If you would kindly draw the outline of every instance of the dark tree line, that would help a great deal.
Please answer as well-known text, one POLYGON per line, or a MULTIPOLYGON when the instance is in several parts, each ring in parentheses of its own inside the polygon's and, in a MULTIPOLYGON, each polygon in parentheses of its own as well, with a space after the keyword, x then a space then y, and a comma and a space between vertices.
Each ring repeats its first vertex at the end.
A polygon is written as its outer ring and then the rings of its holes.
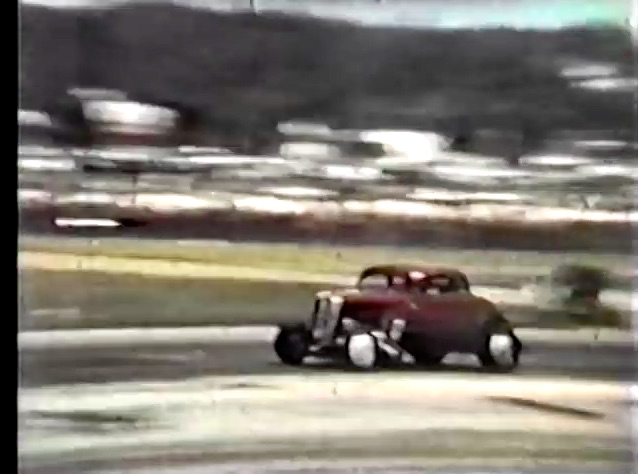
POLYGON ((557 128, 622 130, 632 126, 633 112, 630 99, 574 91, 556 72, 556 61, 570 56, 626 65, 633 52, 624 32, 609 30, 587 30, 540 33, 503 30, 458 32, 364 29, 341 23, 249 14, 227 15, 168 5, 142 4, 100 11, 60 10, 21 5, 21 103, 24 108, 44 109, 53 107, 67 88, 80 85, 124 90, 131 96, 180 106, 190 124, 197 120, 215 136, 235 137, 239 142, 249 135, 257 143, 266 142, 278 121, 297 118, 320 119, 341 127, 404 127, 442 130, 456 134, 459 148, 470 148, 475 127, 491 127, 524 132, 523 148, 529 146, 547 132, 557 128))

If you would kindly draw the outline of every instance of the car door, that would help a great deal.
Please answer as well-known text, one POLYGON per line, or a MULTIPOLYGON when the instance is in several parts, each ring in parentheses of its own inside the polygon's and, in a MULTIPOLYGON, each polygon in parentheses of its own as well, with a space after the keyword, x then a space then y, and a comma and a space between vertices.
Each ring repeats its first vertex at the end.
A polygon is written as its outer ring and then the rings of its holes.
POLYGON ((416 308, 411 326, 411 331, 417 334, 419 338, 423 339, 423 343, 438 351, 446 352, 458 337, 459 332, 463 330, 463 322, 465 318, 465 311, 468 304, 467 297, 463 294, 443 291, 450 282, 448 278, 432 277, 415 286, 413 293, 413 304, 416 308))
POLYGON ((470 293, 466 287, 455 282, 453 278, 446 275, 434 275, 420 286, 420 290, 413 300, 419 309, 418 326, 418 331, 425 340, 424 342, 438 348, 442 352, 462 351, 468 348, 473 344, 476 334, 476 297, 470 293))

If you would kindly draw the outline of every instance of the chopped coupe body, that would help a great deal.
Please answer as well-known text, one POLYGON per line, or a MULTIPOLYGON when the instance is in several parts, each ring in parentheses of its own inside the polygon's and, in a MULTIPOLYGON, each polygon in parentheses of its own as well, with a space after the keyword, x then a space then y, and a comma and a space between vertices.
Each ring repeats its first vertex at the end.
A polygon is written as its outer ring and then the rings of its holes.
POLYGON ((508 322, 493 303, 472 293, 467 276, 459 270, 405 265, 379 265, 364 269, 353 287, 317 292, 311 317, 296 324, 282 324, 274 345, 276 353, 283 362, 290 365, 300 365, 308 355, 327 356, 343 356, 352 364, 361 368, 372 368, 385 362, 415 363, 428 365, 437 364, 449 353, 475 353, 483 365, 492 369, 511 370, 517 366, 522 345, 508 322))

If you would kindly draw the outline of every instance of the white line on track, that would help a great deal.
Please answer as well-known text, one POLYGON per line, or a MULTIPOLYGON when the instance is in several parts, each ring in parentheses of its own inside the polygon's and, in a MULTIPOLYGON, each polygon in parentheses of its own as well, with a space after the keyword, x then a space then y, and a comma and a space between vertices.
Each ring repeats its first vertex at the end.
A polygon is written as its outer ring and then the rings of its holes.
MULTIPOLYGON (((236 343, 272 343, 278 329, 274 326, 207 326, 205 327, 168 328, 85 329, 40 331, 27 331, 18 334, 18 347, 22 350, 36 350, 60 348, 82 348, 98 346, 106 347, 194 344, 199 343, 231 344, 236 343)), ((590 328, 561 330, 521 328, 515 331, 524 342, 541 342, 549 344, 578 344, 628 346, 633 345, 632 334, 628 331, 590 328)))
POLYGON ((458 412, 461 401, 477 400, 483 397, 533 397, 538 400, 584 401, 610 404, 630 400, 634 388, 629 384, 617 382, 530 377, 522 378, 504 374, 491 377, 479 376, 459 376, 455 374, 356 374, 333 374, 236 375, 202 377, 176 382, 119 382, 106 385, 96 384, 66 385, 21 389, 18 404, 18 411, 22 413, 34 411, 60 412, 75 411, 142 410, 146 408, 156 408, 169 411, 180 406, 192 409, 227 403, 253 402, 261 404, 295 402, 355 402, 360 405, 385 401, 454 407, 458 412))
MULTIPOLYGON (((490 461, 489 468, 485 467, 487 463, 485 459, 464 458, 460 459, 420 459, 416 460, 377 458, 366 457, 362 459, 332 460, 304 460, 274 461, 262 460, 254 462, 201 463, 164 466, 140 467, 130 468, 130 474, 201 474, 205 472, 214 472, 218 474, 335 474, 350 474, 367 472, 377 474, 413 474, 418 472, 425 474, 600 474, 602 467, 592 468, 584 466, 569 469, 564 466, 538 461, 542 466, 523 470, 508 467, 520 464, 520 459, 500 459, 498 463, 490 461)), ((98 471, 94 474, 121 474, 121 470, 110 469, 98 471)))
POLYGON ((23 332, 18 334, 18 344, 20 349, 73 348, 80 348, 96 346, 159 345, 175 345, 193 343, 210 343, 221 344, 225 343, 264 342, 273 340, 277 330, 274 326, 216 326, 212 327, 160 328, 87 329, 67 330, 35 331, 23 332))

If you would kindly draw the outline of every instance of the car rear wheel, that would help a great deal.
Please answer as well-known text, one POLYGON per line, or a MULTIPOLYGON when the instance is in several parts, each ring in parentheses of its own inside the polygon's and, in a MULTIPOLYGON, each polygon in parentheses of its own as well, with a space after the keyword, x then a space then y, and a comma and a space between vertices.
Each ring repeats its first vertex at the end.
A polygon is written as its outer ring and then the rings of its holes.
POLYGON ((286 365, 297 366, 302 364, 305 357, 307 355, 310 344, 310 336, 307 330, 304 326, 281 326, 274 343, 274 350, 281 361, 286 365))
POLYGON ((509 372, 514 370, 518 367, 521 348, 521 343, 507 324, 500 322, 492 322, 487 327, 482 351, 477 355, 483 367, 489 370, 501 372, 509 372))
POLYGON ((345 346, 346 358, 350 364, 357 368, 365 370, 371 370, 379 366, 380 352, 379 345, 376 337, 369 333, 353 334, 346 339, 345 346))

